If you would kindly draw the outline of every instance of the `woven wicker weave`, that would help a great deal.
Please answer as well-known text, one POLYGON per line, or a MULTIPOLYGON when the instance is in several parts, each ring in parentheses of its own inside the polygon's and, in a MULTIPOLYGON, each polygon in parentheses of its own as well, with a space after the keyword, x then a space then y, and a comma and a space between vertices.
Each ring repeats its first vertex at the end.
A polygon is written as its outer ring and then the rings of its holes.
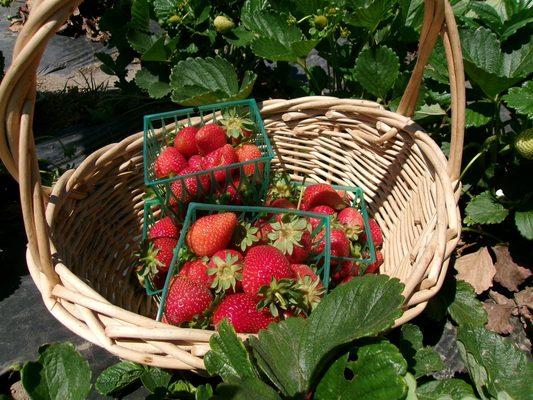
MULTIPOLYGON (((77 5, 78 1, 56 0, 36 0, 30 16, 16 42, 12 64, 0 86, 0 155, 7 169, 19 182, 24 221, 29 243, 27 254, 28 267, 47 307, 56 318, 78 335, 125 359, 161 367, 199 371, 204 368, 202 357, 208 349, 207 342, 213 331, 176 328, 153 320, 154 306, 139 286, 131 267, 139 240, 143 204, 142 133, 95 151, 76 169, 67 171, 51 189, 41 185, 32 132, 32 123, 36 91, 36 69, 47 42, 77 5)), ((449 261, 460 235, 460 217, 457 205, 464 127, 465 88, 460 44, 451 6, 444 0, 427 0, 417 63, 397 113, 388 112, 374 102, 321 97, 266 101, 262 105, 262 115, 278 155, 274 163, 280 163, 297 179, 307 176, 317 180, 364 188, 371 212, 383 228, 385 263, 380 272, 400 278, 405 284, 405 313, 395 324, 399 325, 418 315, 442 285, 449 261), (433 140, 408 117, 413 113, 425 65, 439 35, 443 40, 448 63, 452 98, 452 127, 450 156, 448 161, 433 140)))

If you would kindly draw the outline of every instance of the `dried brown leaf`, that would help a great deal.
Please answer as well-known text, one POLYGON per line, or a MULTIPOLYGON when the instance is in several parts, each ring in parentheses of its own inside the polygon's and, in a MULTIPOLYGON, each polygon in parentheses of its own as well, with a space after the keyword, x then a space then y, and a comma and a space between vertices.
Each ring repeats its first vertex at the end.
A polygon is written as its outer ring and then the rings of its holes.
POLYGON ((498 292, 491 290, 489 292, 489 297, 494 300, 495 303, 501 305, 515 306, 515 302, 511 299, 508 298, 502 294, 498 292))
POLYGON ((504 305, 496 304, 488 302, 484 302, 483 305, 487 313, 488 319, 486 326, 487 329, 500 334, 510 334, 513 330, 513 326, 510 321, 513 310, 516 307, 513 305, 504 305))
POLYGON ((533 287, 527 287, 527 288, 515 294, 515 300, 518 307, 519 314, 525 319, 531 322, 533 321, 533 317, 532 313, 533 309, 533 287))
POLYGON ((496 273, 493 279, 509 290, 514 292, 518 292, 518 286, 522 284, 527 278, 531 276, 531 271, 527 268, 522 267, 513 261, 507 246, 494 246, 493 250, 496 256, 496 262, 494 265, 496 269, 496 273))
POLYGON ((493 279, 496 271, 487 247, 482 247, 477 251, 458 258, 455 263, 455 268, 458 272, 457 279, 468 282, 474 289, 478 295, 493 286, 493 279))

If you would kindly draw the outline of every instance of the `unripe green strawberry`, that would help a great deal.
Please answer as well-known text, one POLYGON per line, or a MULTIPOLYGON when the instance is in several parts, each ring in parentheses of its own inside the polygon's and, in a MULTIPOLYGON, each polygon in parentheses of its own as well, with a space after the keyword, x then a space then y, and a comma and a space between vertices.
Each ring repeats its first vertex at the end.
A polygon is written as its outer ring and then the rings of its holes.
POLYGON ((314 24, 316 29, 318 30, 322 30, 327 26, 328 22, 328 20, 326 16, 322 15, 318 15, 314 17, 314 24))
POLYGON ((515 148, 520 155, 526 159, 533 160, 533 128, 528 129, 522 132, 516 137, 515 142, 515 148))
POLYGON ((228 32, 229 31, 234 28, 235 25, 233 21, 227 17, 222 15, 218 15, 214 20, 214 26, 217 32, 222 33, 228 32))
POLYGON ((181 16, 175 14, 175 15, 170 16, 167 20, 167 23, 172 25, 177 24, 180 22, 181 22, 181 16))

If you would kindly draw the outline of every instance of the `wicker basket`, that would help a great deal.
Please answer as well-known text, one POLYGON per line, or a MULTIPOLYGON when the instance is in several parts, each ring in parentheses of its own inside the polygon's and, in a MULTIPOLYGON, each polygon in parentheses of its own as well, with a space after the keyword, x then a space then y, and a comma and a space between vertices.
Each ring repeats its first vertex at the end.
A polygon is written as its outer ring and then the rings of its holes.
MULTIPOLYGON (((28 267, 47 307, 54 316, 76 334, 122 358, 159 367, 199 371, 204 368, 202 357, 207 350, 211 331, 176 328, 151 319, 155 308, 136 281, 131 265, 140 237, 143 206, 142 133, 131 136, 119 143, 109 145, 93 153, 76 169, 67 171, 51 189, 41 185, 32 131, 32 123, 36 91, 36 70, 47 42, 80 2, 63 0, 36 0, 32 11, 15 45, 12 64, 0 85, 0 114, 2 118, 0 137, 0 156, 9 171, 19 182, 24 222, 29 242, 27 254, 28 267)), ((417 63, 397 113, 388 112, 374 102, 321 97, 266 101, 262 105, 262 116, 278 156, 273 165, 281 163, 297 180, 306 175, 316 180, 363 188, 370 212, 383 228, 385 240, 383 247, 385 263, 380 272, 400 278, 405 284, 405 313, 396 322, 396 327, 418 315, 442 285, 449 261, 460 235, 460 217, 457 205, 460 189, 458 179, 463 145, 465 93, 462 59, 458 34, 451 6, 445 0, 427 0, 417 63), (425 65, 440 33, 448 60, 452 99, 451 148, 449 161, 429 136, 409 118, 413 112, 425 65)))

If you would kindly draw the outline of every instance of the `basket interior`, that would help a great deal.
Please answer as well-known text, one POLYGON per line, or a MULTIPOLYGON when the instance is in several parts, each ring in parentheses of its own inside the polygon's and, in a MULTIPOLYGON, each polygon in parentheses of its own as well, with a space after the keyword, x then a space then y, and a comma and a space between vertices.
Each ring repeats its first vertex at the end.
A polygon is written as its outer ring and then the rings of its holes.
MULTIPOLYGON (((272 166, 285 168, 294 180, 301 181, 306 176, 316 181, 348 186, 357 186, 363 188, 369 212, 381 225, 384 236, 383 250, 385 262, 380 271, 405 281, 426 244, 433 236, 426 233, 433 231, 436 223, 436 187, 433 169, 411 136, 402 132, 383 145, 373 144, 364 139, 370 135, 378 135, 379 122, 370 118, 353 115, 349 118, 333 119, 321 111, 307 118, 285 121, 282 117, 285 111, 263 115, 265 126, 277 155, 272 166)), ((83 183, 76 187, 76 192, 82 194, 63 199, 56 209, 51 230, 56 260, 61 262, 102 295, 117 306, 145 315, 154 316, 157 309, 137 280, 134 269, 142 231, 144 183, 143 179, 142 142, 131 147, 108 163, 82 175, 83 183)))

